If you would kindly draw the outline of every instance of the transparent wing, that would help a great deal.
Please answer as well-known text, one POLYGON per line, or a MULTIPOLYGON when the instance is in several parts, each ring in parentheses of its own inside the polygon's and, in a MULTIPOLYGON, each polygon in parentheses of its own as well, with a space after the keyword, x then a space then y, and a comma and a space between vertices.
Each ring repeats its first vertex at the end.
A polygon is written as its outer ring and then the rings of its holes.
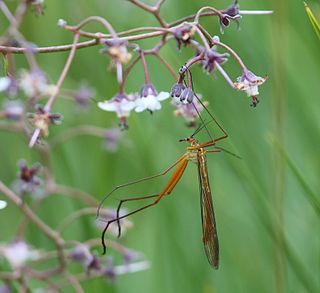
POLYGON ((199 181, 200 193, 201 215, 202 219, 203 241, 204 247, 208 260, 210 264, 213 268, 217 269, 219 265, 219 247, 218 238, 215 219, 212 199, 211 190, 208 179, 208 173, 207 169, 206 158, 204 154, 202 155, 198 155, 198 163, 199 181))

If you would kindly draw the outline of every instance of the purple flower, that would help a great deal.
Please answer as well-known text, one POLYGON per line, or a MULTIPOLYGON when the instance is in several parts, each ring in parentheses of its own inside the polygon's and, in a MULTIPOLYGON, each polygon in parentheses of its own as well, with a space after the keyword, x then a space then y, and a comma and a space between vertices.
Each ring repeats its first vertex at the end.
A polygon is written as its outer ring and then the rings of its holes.
POLYGON ((89 103, 91 98, 95 95, 95 92, 91 89, 85 86, 81 86, 80 89, 73 94, 75 101, 77 102, 79 106, 83 107, 87 107, 89 103))
POLYGON ((184 84, 182 83, 184 82, 178 82, 172 86, 171 91, 170 93, 171 97, 175 98, 179 98, 179 100, 182 93, 185 89, 186 88, 184 84))
POLYGON ((103 275, 112 281, 114 281, 115 280, 117 275, 114 264, 113 265, 113 260, 110 258, 108 258, 107 265, 102 271, 103 275))
POLYGON ((239 23, 238 19, 242 17, 240 16, 239 11, 239 7, 238 0, 234 0, 236 1, 232 4, 226 9, 219 11, 222 13, 219 15, 220 19, 220 30, 222 34, 224 31, 224 27, 227 27, 229 24, 231 19, 232 20, 236 21, 236 22, 239 29, 239 23))
MULTIPOLYGON (((228 60, 229 54, 227 53, 223 53, 221 54, 217 52, 217 50, 216 46, 214 46, 209 50, 205 50, 203 47, 204 55, 204 60, 202 61, 203 69, 209 73, 210 73, 216 68, 216 64, 222 65, 224 63, 228 60)), ((219 41, 219 39, 218 37, 214 37, 214 39, 219 41)))
POLYGON ((121 136, 122 138, 122 132, 118 129, 120 128, 109 128, 111 129, 107 129, 105 133, 105 146, 107 150, 111 152, 115 152, 118 148, 118 146, 121 136))
POLYGON ((73 260, 82 263, 88 275, 93 270, 100 270, 101 268, 100 262, 96 255, 93 255, 90 251, 88 246, 87 245, 79 244, 70 252, 69 257, 73 260))
POLYGON ((0 293, 12 293, 11 287, 8 285, 2 285, 0 288, 0 293))
MULTIPOLYGON (((99 214, 101 214, 99 218, 96 222, 97 227, 102 230, 105 228, 107 222, 111 220, 113 220, 117 218, 117 211, 116 209, 112 209, 108 208, 110 209, 101 209, 99 214)), ((120 219, 120 223, 122 234, 126 233, 127 229, 128 229, 132 228, 133 224, 126 218, 122 218, 124 219, 120 219)), ((117 221, 113 221, 108 228, 108 233, 114 236, 118 236, 118 225, 117 221)), ((121 209, 119 215, 120 216, 127 214, 127 210, 125 209, 121 209)))
POLYGON ((121 93, 117 93, 112 99, 101 102, 98 103, 98 107, 103 110, 111 112, 115 112, 120 119, 120 125, 121 129, 125 129, 129 127, 127 125, 126 123, 126 119, 130 114, 130 112, 134 109, 136 105, 135 101, 137 97, 134 95, 128 95, 121 93))

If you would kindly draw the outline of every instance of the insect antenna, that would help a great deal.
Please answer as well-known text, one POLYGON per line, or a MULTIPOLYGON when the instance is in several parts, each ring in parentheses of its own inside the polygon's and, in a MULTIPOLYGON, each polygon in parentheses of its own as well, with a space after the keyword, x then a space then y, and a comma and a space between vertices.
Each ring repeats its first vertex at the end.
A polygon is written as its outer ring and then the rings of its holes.
MULTIPOLYGON (((187 69, 190 76, 191 86, 195 96, 198 101, 208 114, 218 127, 223 133, 226 139, 227 136, 228 138, 228 135, 226 131, 224 129, 216 119, 211 113, 208 109, 200 99, 195 92, 194 87, 193 79, 192 74, 189 68, 187 69)), ((202 122, 204 120, 200 118, 202 117, 201 116, 199 112, 196 108, 194 104, 192 103, 202 122)), ((206 130, 211 140, 213 140, 207 127, 206 126, 206 130)))

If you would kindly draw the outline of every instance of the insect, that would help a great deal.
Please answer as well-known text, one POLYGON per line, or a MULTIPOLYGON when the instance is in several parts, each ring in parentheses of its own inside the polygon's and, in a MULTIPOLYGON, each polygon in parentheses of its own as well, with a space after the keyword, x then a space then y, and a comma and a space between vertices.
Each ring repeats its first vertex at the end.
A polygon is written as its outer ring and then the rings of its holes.
POLYGON ((218 238, 213 206, 212 197, 208 174, 206 153, 219 152, 224 149, 216 146, 217 142, 228 137, 227 133, 220 126, 213 117, 212 117, 224 134, 217 138, 200 144, 194 137, 207 124, 202 124, 190 137, 178 140, 181 142, 186 142, 189 144, 186 149, 186 152, 167 169, 159 174, 117 186, 106 196, 99 206, 98 211, 107 197, 108 197, 115 191, 120 188, 158 177, 167 174, 170 170, 175 169, 169 180, 161 192, 157 194, 125 199, 121 200, 118 206, 116 218, 108 221, 102 233, 101 237, 104 255, 106 253, 105 234, 112 223, 117 222, 118 226, 118 235, 120 238, 121 230, 120 220, 146 209, 155 205, 165 196, 171 194, 175 187, 182 177, 187 166, 190 161, 196 163, 198 168, 198 172, 200 192, 200 198, 202 225, 203 239, 202 239, 206 255, 209 262, 213 268, 217 269, 219 265, 219 247, 218 238), (124 215, 119 216, 121 207, 124 202, 150 199, 154 197, 154 201, 135 210, 124 215), (207 149, 211 147, 213 149, 207 149))

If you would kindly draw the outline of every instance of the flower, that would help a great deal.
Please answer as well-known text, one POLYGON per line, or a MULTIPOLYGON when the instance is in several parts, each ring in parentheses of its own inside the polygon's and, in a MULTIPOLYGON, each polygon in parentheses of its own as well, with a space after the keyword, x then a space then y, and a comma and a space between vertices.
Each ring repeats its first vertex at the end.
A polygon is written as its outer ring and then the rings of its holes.
POLYGON ((232 4, 226 9, 219 11, 222 13, 219 15, 220 19, 220 30, 223 35, 224 31, 224 27, 228 26, 230 22, 230 20, 235 20, 237 24, 238 29, 239 27, 239 23, 238 19, 242 17, 241 16, 239 13, 239 7, 238 0, 234 0, 236 1, 232 4))
POLYGON ((40 254, 36 251, 31 250, 30 247, 23 241, 19 240, 10 244, 0 247, 0 252, 8 261, 13 269, 15 269, 23 267, 27 260, 34 260, 38 259, 39 255, 40 254))
POLYGON ((33 165, 29 168, 27 165, 25 160, 20 160, 18 163, 19 169, 18 176, 17 174, 18 179, 15 181, 14 185, 14 189, 17 193, 21 195, 29 194, 33 196, 34 197, 40 197, 44 195, 43 184, 42 180, 37 176, 41 169, 41 164, 37 163, 33 165))
POLYGON ((178 48, 179 50, 181 49, 181 45, 183 45, 187 46, 190 42, 192 39, 195 32, 195 27, 187 23, 185 23, 181 26, 178 26, 173 32, 173 34, 178 44, 178 48))
POLYGON ((55 86, 53 85, 49 85, 47 81, 47 79, 43 72, 39 70, 34 70, 30 72, 24 71, 22 71, 19 84, 21 89, 23 90, 26 96, 32 99, 34 99, 38 98, 43 95, 48 95, 55 91, 55 86))
POLYGON ((91 98, 95 95, 95 91, 90 88, 83 85, 79 88, 79 90, 74 93, 73 96, 78 105, 82 107, 87 107, 91 98))
POLYGON ((0 210, 6 208, 7 204, 7 202, 3 200, 0 200, 0 210))
POLYGON ((136 100, 136 106, 135 111, 137 112, 141 112, 145 110, 149 110, 152 114, 155 110, 159 110, 161 109, 161 105, 160 101, 162 101, 166 99, 170 96, 168 92, 161 92, 158 94, 152 84, 145 84, 141 89, 140 94, 140 98, 136 100))
MULTIPOLYGON (((200 47, 201 53, 201 51, 204 52, 204 58, 202 62, 203 68, 203 69, 209 73, 210 73, 216 68, 216 64, 222 65, 224 63, 228 60, 229 54, 227 53, 223 53, 221 54, 217 52, 217 46, 213 46, 212 48, 208 50, 200 47)), ((215 36, 213 39, 214 41, 218 41, 219 43, 219 38, 215 36)))
POLYGON ((199 113, 204 109, 203 105, 204 106, 206 107, 209 103, 206 101, 202 102, 202 105, 199 101, 198 98, 201 99, 201 95, 197 95, 197 98, 193 99, 192 103, 181 103, 181 101, 174 99, 172 101, 172 105, 177 108, 174 112, 175 117, 176 116, 180 116, 184 117, 189 127, 195 127, 196 125, 196 121, 199 117, 199 113))
POLYGON ((136 106, 135 99, 136 101, 136 95, 132 94, 128 95, 121 93, 117 93, 112 99, 104 101, 105 102, 98 102, 98 107, 104 111, 115 112, 120 119, 120 125, 121 129, 125 129, 128 127, 126 123, 126 119, 130 114, 130 113, 136 106))
POLYGON ((110 40, 105 40, 105 42, 106 48, 102 49, 101 52, 103 53, 107 53, 111 58, 114 64, 120 63, 122 64, 126 64, 131 60, 132 56, 132 54, 128 52, 128 42, 126 41, 121 40, 117 39, 108 39, 110 40))
POLYGON ((90 275, 91 270, 100 270, 101 268, 100 263, 97 257, 91 253, 88 246, 83 244, 79 244, 70 252, 69 257, 73 260, 82 263, 88 275, 89 273, 90 275))
POLYGON ((0 93, 1 91, 5 91, 9 88, 10 82, 10 78, 8 77, 1 77, 0 80, 0 93))
POLYGON ((4 105, 4 115, 7 119, 16 121, 21 119, 23 115, 24 111, 22 103, 18 101, 6 101, 4 105))
POLYGON ((53 113, 47 112, 43 106, 39 105, 37 107, 37 112, 35 113, 29 113, 28 115, 30 123, 37 129, 39 129, 42 136, 47 137, 49 134, 49 126, 50 124, 57 125, 61 124, 62 119, 62 115, 58 113, 53 113))
POLYGON ((114 264, 113 265, 113 260, 110 258, 108 258, 107 261, 107 265, 102 271, 102 273, 104 276, 112 281, 114 281, 117 275, 114 264))
POLYGON ((10 96, 14 96, 17 94, 18 90, 18 84, 17 80, 13 77, 10 76, 0 77, 0 92, 4 92, 10 96))
POLYGON ((182 92, 179 98, 180 99, 174 99, 177 104, 188 104, 192 103, 192 102, 194 98, 194 93, 191 87, 186 87, 182 92))
POLYGON ((183 90, 185 90, 186 87, 185 86, 183 83, 184 82, 179 82, 175 84, 174 84, 171 89, 170 95, 172 96, 170 97, 176 98, 180 98, 181 94, 182 94, 183 90))
POLYGON ((251 106, 256 107, 256 106, 259 101, 256 96, 259 94, 258 87, 259 86, 263 84, 267 79, 267 77, 263 77, 257 76, 250 71, 245 72, 247 73, 243 73, 243 75, 237 78, 237 82, 234 83, 235 88, 239 90, 242 90, 246 92, 248 96, 252 98, 252 102, 251 106))
POLYGON ((58 27, 63 28, 67 25, 67 21, 61 18, 59 20, 58 18, 57 25, 58 27))
POLYGON ((4 284, 6 285, 2 285, 0 288, 0 293, 11 293, 13 292, 11 288, 8 284, 4 284))
MULTIPOLYGON (((117 210, 115 209, 103 209, 99 211, 100 216, 96 222, 97 227, 102 230, 105 228, 106 224, 107 223, 112 220, 117 219, 118 216, 120 217, 127 214, 127 210, 122 208, 120 209, 119 215, 117 214, 117 210)), ((123 218, 119 220, 122 233, 126 233, 127 229, 128 229, 132 228, 133 224, 127 218, 123 218)), ((114 236, 119 236, 119 229, 117 221, 113 221, 109 226, 107 232, 110 234, 114 236)))
POLYGON ((117 150, 119 142, 122 136, 122 132, 118 129, 120 128, 110 128, 105 131, 105 147, 108 151, 113 152, 114 152, 117 150))

